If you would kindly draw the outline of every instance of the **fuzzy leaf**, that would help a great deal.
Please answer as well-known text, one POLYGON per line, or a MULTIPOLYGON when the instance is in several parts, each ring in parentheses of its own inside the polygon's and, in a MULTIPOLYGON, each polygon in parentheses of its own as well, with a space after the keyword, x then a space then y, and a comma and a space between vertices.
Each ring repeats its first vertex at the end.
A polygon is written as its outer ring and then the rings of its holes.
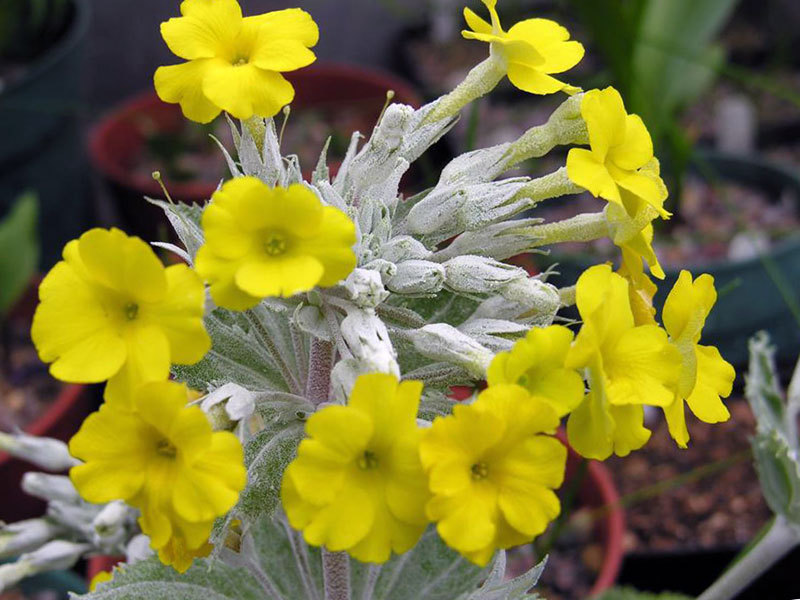
POLYGON ((149 202, 162 208, 181 242, 193 261, 198 249, 204 244, 204 236, 201 224, 201 220, 204 207, 197 204, 173 203, 147 198, 149 202))
POLYGON ((532 590, 537 584, 546 565, 546 558, 523 574, 508 581, 504 580, 506 561, 505 552, 501 551, 496 558, 490 574, 480 588, 469 594, 459 598, 459 600, 532 600, 538 597, 532 590))
POLYGON ((680 594, 676 594, 668 592, 657 594, 645 592, 641 592, 634 589, 625 587, 627 588, 612 588, 601 595, 595 600, 691 600, 691 598, 680 594))
POLYGON ((264 590, 254 577, 242 569, 230 567, 219 561, 203 560, 198 562, 188 571, 181 575, 169 567, 163 566, 156 557, 115 569, 113 580, 99 586, 95 592, 79 596, 72 594, 71 598, 81 598, 87 600, 163 600, 167 598, 171 600, 264 600, 264 590))

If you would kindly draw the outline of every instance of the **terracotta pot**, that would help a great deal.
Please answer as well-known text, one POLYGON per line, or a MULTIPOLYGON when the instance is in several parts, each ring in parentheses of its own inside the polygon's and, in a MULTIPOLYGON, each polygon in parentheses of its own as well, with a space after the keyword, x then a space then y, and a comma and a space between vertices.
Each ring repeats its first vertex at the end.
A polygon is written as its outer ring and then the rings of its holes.
MULTIPOLYGON (((84 419, 93 409, 93 400, 87 386, 83 385, 61 385, 57 398, 47 411, 26 427, 25 431, 33 435, 50 437, 66 441, 78 430, 84 419)), ((4 492, 0 503, 0 520, 10 522, 40 516, 45 510, 45 503, 24 493, 20 487, 21 480, 24 473, 39 468, 25 461, 13 457, 4 452, 0 452, 0 487, 4 492)), ((37 303, 38 285, 41 279, 37 277, 32 283, 29 289, 9 314, 8 318, 31 320, 37 303)))
MULTIPOLYGON (((179 132, 186 122, 178 105, 163 103, 154 92, 147 92, 127 102, 104 117, 92 128, 89 138, 89 152, 93 167, 108 182, 114 203, 129 232, 150 239, 163 238, 168 229, 166 220, 161 210, 144 201, 143 197, 162 198, 163 194, 159 186, 148 173, 134 173, 132 167, 144 150, 150 131, 179 132)), ((418 107, 422 101, 409 84, 391 75, 368 69, 340 64, 317 64, 285 75, 295 87, 296 94, 291 108, 296 115, 305 109, 334 110, 340 106, 357 107, 358 112, 363 112, 367 123, 371 126, 379 115, 389 89, 395 90, 395 101, 418 107)), ((218 182, 165 181, 174 200, 190 203, 207 201, 216 189, 218 182)), ((315 165, 304 165, 311 170, 315 165)))

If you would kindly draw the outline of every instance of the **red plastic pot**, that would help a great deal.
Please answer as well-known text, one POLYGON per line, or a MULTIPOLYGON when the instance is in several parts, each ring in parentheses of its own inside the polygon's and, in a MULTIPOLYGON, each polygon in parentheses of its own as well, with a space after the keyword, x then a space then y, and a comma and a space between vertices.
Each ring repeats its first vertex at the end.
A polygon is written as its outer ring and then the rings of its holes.
MULTIPOLYGON (((163 236, 166 220, 161 210, 143 201, 144 196, 159 198, 163 196, 160 186, 147 174, 133 172, 132 167, 144 150, 149 132, 156 130, 167 133, 180 131, 186 121, 178 105, 163 103, 154 92, 148 92, 134 98, 108 114, 93 127, 89 136, 89 153, 94 168, 109 183, 116 206, 129 231, 151 240, 163 236)), ((295 114, 305 109, 334 109, 338 106, 356 106, 368 116, 370 123, 377 119, 386 100, 386 92, 391 89, 395 91, 395 101, 417 107, 421 105, 421 99, 409 84, 391 75, 369 69, 341 64, 317 64, 285 75, 295 87, 296 95, 291 107, 295 114)), ((206 202, 216 189, 216 183, 164 181, 174 199, 186 202, 206 202)))
MULTIPOLYGON (((62 385, 54 403, 24 430, 28 433, 38 436, 50 437, 66 441, 78 430, 85 417, 93 410, 92 398, 88 392, 89 388, 83 385, 62 385)), ((24 493, 20 486, 22 477, 28 470, 40 470, 36 466, 11 456, 4 452, 0 452, 0 488, 4 491, 0 503, 0 520, 10 522, 40 516, 45 511, 45 503, 24 493)), ((37 278, 9 315, 8 319, 20 319, 31 320, 37 303, 37 294, 39 279, 37 278)))

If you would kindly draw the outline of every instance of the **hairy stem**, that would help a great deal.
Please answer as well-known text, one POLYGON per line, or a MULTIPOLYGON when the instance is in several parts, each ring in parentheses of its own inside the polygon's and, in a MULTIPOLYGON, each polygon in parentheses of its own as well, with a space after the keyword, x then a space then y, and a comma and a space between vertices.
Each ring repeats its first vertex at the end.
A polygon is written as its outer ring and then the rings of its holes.
POLYGON ((515 199, 520 199, 525 198, 530 200, 534 203, 567 195, 579 194, 585 190, 575 184, 568 178, 566 167, 562 167, 556 171, 547 175, 532 180, 517 192, 515 199))
POLYGON ((609 227, 604 213, 589 213, 581 214, 566 220, 535 226, 527 229, 526 233, 533 237, 533 246, 538 247, 565 242, 586 242, 610 236, 609 227))
POLYGON ((308 376, 306 387, 306 397, 316 405, 323 403, 328 401, 331 387, 331 373, 333 365, 334 355, 334 348, 333 343, 316 338, 312 342, 310 353, 308 376))
POLYGON ((764 535, 742 556, 713 584, 700 596, 697 600, 729 600, 734 598, 762 574, 800 543, 800 528, 786 520, 783 516, 777 515, 764 535))
POLYGON ((333 552, 323 549, 322 554, 323 573, 325 596, 325 600, 351 600, 350 581, 350 568, 349 559, 346 553, 342 552, 333 552))
POLYGON ((258 116, 254 116, 242 122, 249 132, 254 141, 259 153, 263 153, 264 147, 264 142, 266 134, 266 126, 264 120, 258 116))
POLYGON ((495 56, 490 56, 471 70, 463 81, 452 91, 438 100, 437 104, 427 117, 426 122, 431 123, 454 117, 469 103, 487 94, 494 89, 506 74, 506 67, 501 59, 495 56))

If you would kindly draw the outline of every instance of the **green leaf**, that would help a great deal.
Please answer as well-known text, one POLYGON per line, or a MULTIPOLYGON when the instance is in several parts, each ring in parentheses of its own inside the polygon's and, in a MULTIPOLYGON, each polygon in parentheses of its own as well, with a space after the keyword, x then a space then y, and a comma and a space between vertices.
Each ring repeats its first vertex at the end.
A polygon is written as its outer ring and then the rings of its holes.
POLYGON ((758 432, 767 435, 775 432, 783 437, 788 446, 796 449, 798 443, 794 434, 794 427, 789 423, 783 391, 780 384, 775 363, 775 348, 770 344, 769 337, 765 332, 758 332, 749 342, 750 359, 746 383, 745 395, 756 418, 758 432))
POLYGON ((689 596, 667 592, 657 593, 640 592, 632 588, 613 588, 607 591, 594 600, 692 600, 689 596))
POLYGON ((800 525, 800 465, 797 461, 797 454, 790 449, 783 437, 773 431, 769 433, 759 433, 752 442, 755 462, 763 494, 767 503, 775 514, 782 515, 795 524, 800 525))
POLYGON ((0 224, 0 317, 6 314, 30 284, 31 279, 37 270, 39 255, 39 244, 37 231, 38 211, 38 200, 34 193, 26 193, 15 202, 8 215, 0 224))
POLYGON ((256 579, 244 569, 230 567, 220 561, 210 560, 197 561, 193 567, 184 574, 179 574, 171 568, 161 564, 156 557, 115 569, 113 581, 100 585, 95 592, 79 596, 72 594, 70 598, 80 598, 90 600, 265 600, 265 591, 256 579))

